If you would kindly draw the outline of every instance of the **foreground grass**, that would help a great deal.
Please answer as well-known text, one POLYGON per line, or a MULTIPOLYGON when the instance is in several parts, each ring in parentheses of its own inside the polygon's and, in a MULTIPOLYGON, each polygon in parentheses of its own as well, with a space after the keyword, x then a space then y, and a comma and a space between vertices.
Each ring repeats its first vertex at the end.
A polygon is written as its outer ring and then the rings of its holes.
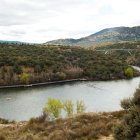
POLYGON ((117 111, 119 112, 101 113, 86 113, 69 118, 62 119, 58 119, 54 121, 48 121, 46 117, 42 116, 38 118, 34 118, 32 119, 28 122, 12 123, 4 124, 0 125, 0 140, 51 140, 89 140, 100 139, 104 140, 106 138, 111 139, 113 138, 109 135, 112 135, 114 126, 118 123, 119 123, 120 119, 124 116, 125 112, 123 111, 117 111))

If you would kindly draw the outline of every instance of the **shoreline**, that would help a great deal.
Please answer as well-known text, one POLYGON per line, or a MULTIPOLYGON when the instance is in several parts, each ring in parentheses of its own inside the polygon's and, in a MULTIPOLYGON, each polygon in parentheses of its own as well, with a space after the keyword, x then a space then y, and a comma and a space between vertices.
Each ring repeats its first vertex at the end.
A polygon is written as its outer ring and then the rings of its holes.
POLYGON ((23 88, 32 87, 39 86, 48 85, 62 83, 76 82, 81 81, 90 81, 87 79, 69 79, 71 80, 67 80, 55 81, 49 82, 37 83, 25 85, 16 85, 4 86, 0 86, 0 89, 4 89, 17 88, 23 88))
POLYGON ((75 79, 64 80, 54 81, 46 82, 36 83, 24 85, 25 84, 16 85, 2 86, 0 86, 0 90, 3 89, 12 89, 16 88, 14 89, 21 88, 27 88, 32 87, 43 86, 48 85, 59 84, 63 83, 61 84, 67 83, 85 81, 94 81, 92 82, 101 81, 111 81, 126 80, 131 80, 131 79, 140 77, 140 75, 138 76, 134 76, 133 78, 129 79, 123 78, 109 79, 104 80, 102 79, 97 80, 96 78, 96 80, 90 79, 81 78, 75 79))
MULTIPOLYGON (((106 79, 102 80, 104 79, 97 79, 99 80, 95 79, 97 80, 93 79, 95 80, 91 79, 82 78, 78 78, 76 79, 71 79, 63 80, 55 81, 45 82, 37 83, 29 84, 25 85, 25 84, 14 85, 4 86, 0 86, 0 91, 1 89, 5 89, 20 88, 24 88, 33 87, 42 86, 55 84, 64 83, 76 82, 81 81, 105 81, 120 80, 128 80, 130 79, 120 78, 116 78, 112 79, 114 78, 110 79, 112 78, 108 79, 104 80, 106 79)), ((130 65, 133 69, 139 72, 140 72, 140 67, 135 66, 131 65, 130 65)), ((140 75, 137 75, 136 77, 136 75, 131 79, 135 78, 140 77, 140 75)))

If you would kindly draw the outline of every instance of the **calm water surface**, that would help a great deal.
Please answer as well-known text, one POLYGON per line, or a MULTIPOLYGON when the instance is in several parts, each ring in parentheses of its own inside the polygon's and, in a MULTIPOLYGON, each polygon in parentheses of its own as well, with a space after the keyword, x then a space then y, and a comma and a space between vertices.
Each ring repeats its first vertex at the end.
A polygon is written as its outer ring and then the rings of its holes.
POLYGON ((23 120, 28 120, 29 118, 38 116, 42 113, 42 109, 45 105, 49 97, 53 98, 57 98, 61 100, 71 99, 74 103, 77 100, 82 100, 86 103, 87 111, 91 111, 95 112, 100 111, 113 111, 120 110, 120 102, 123 98, 132 97, 134 92, 139 85, 140 83, 140 76, 139 78, 135 78, 131 80, 110 81, 106 82, 80 82, 70 83, 58 85, 51 85, 42 87, 38 87, 17 89, 4 90, 0 90, 0 118, 5 118, 10 120, 14 120, 18 121, 23 120))

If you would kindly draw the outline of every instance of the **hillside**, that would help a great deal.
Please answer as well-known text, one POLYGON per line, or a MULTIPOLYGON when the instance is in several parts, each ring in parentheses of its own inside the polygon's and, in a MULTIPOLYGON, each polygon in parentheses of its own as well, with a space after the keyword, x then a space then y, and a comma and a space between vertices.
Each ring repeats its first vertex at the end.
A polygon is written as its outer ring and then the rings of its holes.
MULTIPOLYGON (((102 53, 77 47, 71 47, 64 46, 54 47, 45 47, 33 45, 21 44, 23 45, 17 44, 0 44, 0 86, 13 85, 25 84, 29 84, 45 82, 64 80, 76 79, 97 80, 103 80, 124 79, 128 77, 123 72, 129 67, 127 61, 124 59, 120 58, 116 55, 112 54, 107 55, 102 53)), ((136 76, 139 74, 134 72, 134 76, 136 76)), ((126 55, 126 59, 127 57, 129 55, 126 55)))
POLYGON ((133 42, 117 43, 108 45, 100 46, 102 47, 93 48, 95 47, 90 47, 91 50, 99 51, 101 53, 103 53, 101 54, 107 53, 111 55, 115 58, 122 59, 120 60, 124 60, 128 63, 126 64, 133 65, 140 67, 140 43, 138 40, 137 42, 133 42))
POLYGON ((47 44, 54 45, 62 45, 79 46, 84 47, 99 46, 108 44, 112 44, 117 43, 131 41, 139 41, 140 39, 140 26, 136 26, 138 27, 131 27, 133 28, 127 27, 119 27, 104 29, 94 34, 90 35, 89 36, 78 39, 63 39, 55 40, 44 43, 46 46, 47 44))
POLYGON ((16 139, 23 140, 73 140, 114 140, 113 136, 112 135, 114 126, 119 123, 122 117, 124 116, 125 112, 123 111, 117 111, 119 112, 99 113, 87 113, 81 114, 70 118, 60 119, 62 118, 53 121, 49 121, 42 116, 40 117, 31 119, 29 122, 9 123, 6 121, 2 120, 3 122, 0 121, 0 139, 3 140, 18 140, 16 139))

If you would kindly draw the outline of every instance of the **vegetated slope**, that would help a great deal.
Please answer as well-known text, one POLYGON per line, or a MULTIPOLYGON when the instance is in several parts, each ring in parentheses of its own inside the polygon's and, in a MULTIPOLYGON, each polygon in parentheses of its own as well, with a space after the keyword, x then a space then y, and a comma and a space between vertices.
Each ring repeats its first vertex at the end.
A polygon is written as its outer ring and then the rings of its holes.
POLYGON ((124 117, 119 124, 118 123, 114 130, 114 135, 116 140, 140 140, 140 88, 138 88, 135 92, 133 97, 131 98, 125 99, 121 101, 121 105, 122 107, 127 113, 124 117))
MULTIPOLYGON (((124 70, 128 67, 127 63, 123 60, 115 57, 111 55, 107 55, 90 50, 85 49, 77 47, 38 47, 40 46, 21 44, 23 45, 15 44, 0 44, 0 85, 7 85, 24 84, 37 83, 42 82, 53 81, 69 79, 84 78, 90 80, 101 80, 122 79, 127 77, 124 74, 124 70)), ((138 74, 134 73, 134 77, 138 74)))
MULTIPOLYGON (((137 42, 116 43, 116 44, 112 44, 112 45, 105 45, 106 46, 98 47, 98 48, 95 48, 95 50, 97 50, 98 51, 99 50, 99 51, 102 51, 101 53, 105 53, 106 52, 106 53, 108 52, 109 53, 114 57, 119 59, 124 60, 127 62, 127 64, 129 64, 129 65, 134 65, 140 67, 140 42, 138 41, 137 42), (102 51, 103 49, 104 51, 102 51)), ((92 47, 90 49, 93 49, 92 47)))
POLYGON ((60 39, 47 42, 44 44, 57 45, 62 45, 79 46, 84 47, 99 46, 107 44, 112 44, 121 42, 134 41, 139 41, 140 39, 140 26, 135 26, 137 27, 131 27, 133 28, 127 27, 122 27, 108 28, 100 31, 96 33, 89 36, 78 39, 60 39))
POLYGON ((94 139, 103 140, 102 138, 110 138, 110 136, 113 132, 112 133, 113 128, 119 121, 124 115, 126 113, 123 111, 117 111, 119 112, 101 113, 87 113, 72 117, 71 118, 59 119, 52 121, 50 121, 46 120, 42 115, 41 117, 32 119, 28 122, 23 122, 12 124, 13 123, 7 124, 3 124, 0 128, 0 138, 3 140, 15 140, 19 139, 28 140, 66 140, 96 140, 94 139))

